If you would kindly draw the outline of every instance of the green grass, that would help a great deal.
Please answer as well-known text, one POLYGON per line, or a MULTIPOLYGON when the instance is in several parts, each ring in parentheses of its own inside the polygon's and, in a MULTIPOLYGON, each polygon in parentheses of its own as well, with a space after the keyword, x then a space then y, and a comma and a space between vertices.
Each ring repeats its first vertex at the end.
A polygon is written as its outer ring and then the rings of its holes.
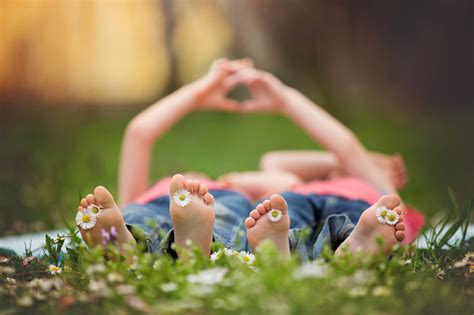
MULTIPOLYGON (((76 235, 67 254, 60 259, 58 255, 62 238, 50 240, 46 256, 23 266, 23 257, 0 258, 0 313, 126 314, 131 313, 158 314, 360 314, 472 314, 474 308, 472 284, 473 239, 446 248, 447 240, 456 228, 468 226, 471 207, 469 203, 472 179, 472 150, 463 137, 469 130, 469 117, 438 117, 349 107, 335 114, 354 130, 368 148, 388 153, 399 152, 405 156, 411 180, 402 195, 407 202, 420 208, 432 222, 436 213, 446 210, 440 224, 446 232, 430 236, 427 249, 397 249, 391 261, 382 256, 346 256, 336 260, 329 251, 324 254, 324 261, 304 265, 295 258, 289 262, 280 260, 271 246, 265 246, 256 255, 257 272, 234 257, 223 256, 214 263, 194 253, 186 263, 155 255, 138 252, 133 259, 124 260, 112 246, 105 261, 103 249, 89 250, 81 246, 76 235), (214 276, 225 270, 225 277, 215 279, 215 284, 204 284, 200 273, 209 269, 214 276), (52 276, 46 271, 50 263, 61 264, 63 272, 58 276, 52 276), (455 198, 450 197, 448 186, 455 192, 455 198), (454 199, 464 206, 458 211, 454 199)), ((55 110, 18 110, 6 112, 0 116, 2 131, 0 193, 0 233, 11 233, 13 222, 30 222, 25 228, 17 224, 13 229, 17 232, 33 229, 31 222, 39 221, 47 224, 36 228, 51 228, 63 225, 62 216, 70 223, 80 197, 99 184, 107 185, 116 194, 118 159, 123 129, 139 108, 106 109, 82 109, 73 111, 55 110)), ((282 117, 261 115, 238 116, 215 113, 193 113, 179 124, 155 146, 152 179, 189 170, 202 171, 214 176, 231 171, 257 169, 259 157, 266 151, 278 149, 319 149, 316 145, 296 127, 282 117)))
MULTIPOLYGON (((444 250, 448 238, 440 237, 433 238, 427 249, 396 248, 390 261, 384 256, 352 255, 347 253, 341 257, 334 257, 330 250, 326 250, 318 261, 302 262, 295 256, 290 260, 281 259, 270 243, 263 244, 257 252, 255 261, 249 265, 241 260, 238 253, 227 255, 222 251, 222 245, 214 244, 214 250, 219 253, 212 262, 197 251, 187 253, 189 259, 173 261, 170 257, 138 251, 126 251, 121 255, 115 246, 111 245, 106 249, 108 259, 104 259, 104 248, 100 247, 90 250, 81 244, 73 228, 70 235, 47 240, 45 256, 25 264, 22 257, 0 258, 0 313, 71 314, 243 314, 360 314, 471 314, 474 309, 473 290, 474 240, 460 242, 454 246, 444 250), (48 264, 60 265, 63 273, 52 276, 48 271, 48 264), (58 255, 64 242, 64 237, 72 237, 72 242, 63 256, 58 255)), ((462 211, 457 227, 467 223, 468 207, 462 211)), ((443 235, 449 235, 449 231, 444 229, 443 235)))

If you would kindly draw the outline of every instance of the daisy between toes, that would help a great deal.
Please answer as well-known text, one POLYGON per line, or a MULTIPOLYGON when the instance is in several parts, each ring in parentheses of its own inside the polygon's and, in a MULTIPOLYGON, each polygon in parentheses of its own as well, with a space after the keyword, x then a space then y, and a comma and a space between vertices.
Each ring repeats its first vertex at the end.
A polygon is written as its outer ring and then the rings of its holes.
POLYGON ((97 222, 97 220, 103 208, 100 206, 93 204, 92 204, 82 211, 78 211, 75 219, 76 223, 81 229, 86 230, 94 228, 97 222))

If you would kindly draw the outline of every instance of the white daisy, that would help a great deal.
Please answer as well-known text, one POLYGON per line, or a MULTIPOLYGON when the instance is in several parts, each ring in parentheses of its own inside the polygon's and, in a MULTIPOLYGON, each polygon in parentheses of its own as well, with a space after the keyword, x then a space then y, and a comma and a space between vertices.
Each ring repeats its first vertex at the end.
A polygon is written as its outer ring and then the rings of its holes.
POLYGON ((76 223, 80 228, 84 230, 91 229, 96 225, 97 221, 97 216, 93 214, 89 211, 87 209, 84 211, 77 211, 76 218, 75 217, 76 223))
POLYGON ((398 213, 397 212, 393 210, 389 210, 386 216, 385 217, 385 223, 390 225, 394 225, 397 223, 398 223, 400 217, 398 213))
POLYGON ((184 207, 188 205, 190 203, 191 199, 191 193, 187 190, 183 188, 178 190, 173 194, 173 201, 180 207, 184 207))
POLYGON ((103 207, 93 204, 89 205, 86 209, 86 211, 91 213, 97 216, 98 216, 103 209, 103 207))
POLYGON ((55 265, 51 264, 48 267, 49 272, 54 275, 59 274, 62 272, 62 269, 59 267, 55 265))
POLYGON ((243 251, 241 251, 238 256, 240 260, 250 266, 252 266, 253 265, 255 261, 255 257, 253 254, 243 251))
POLYGON ((227 268, 212 268, 200 272, 197 274, 188 275, 187 278, 188 282, 193 284, 212 285, 213 285, 222 281, 223 280, 225 275, 227 274, 228 270, 227 268))
POLYGON ((221 251, 219 251, 212 253, 210 256, 210 261, 214 261, 213 262, 218 260, 221 256, 222 251, 221 253, 221 251))
POLYGON ((165 292, 171 292, 176 290, 178 286, 176 285, 178 284, 171 282, 167 282, 169 283, 164 283, 159 287, 165 292))
POLYGON ((238 253, 234 250, 229 248, 224 248, 224 252, 225 256, 233 256, 237 254, 238 253))
POLYGON ((377 220, 381 223, 385 223, 385 219, 388 213, 389 209, 384 206, 382 206, 377 208, 376 213, 377 220))
POLYGON ((273 222, 277 222, 281 220, 282 216, 282 211, 275 209, 273 209, 267 213, 268 218, 273 222))

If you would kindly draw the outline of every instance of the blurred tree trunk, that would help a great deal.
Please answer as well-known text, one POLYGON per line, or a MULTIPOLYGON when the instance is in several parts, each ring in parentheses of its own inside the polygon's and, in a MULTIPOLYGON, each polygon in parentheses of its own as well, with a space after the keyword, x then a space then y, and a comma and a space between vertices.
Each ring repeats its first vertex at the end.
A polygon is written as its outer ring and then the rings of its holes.
POLYGON ((168 80, 163 93, 167 94, 173 91, 177 88, 178 84, 178 76, 177 59, 173 43, 173 41, 175 30, 175 12, 174 7, 173 0, 161 0, 161 8, 163 13, 164 39, 164 45, 166 50, 169 63, 169 73, 168 80))

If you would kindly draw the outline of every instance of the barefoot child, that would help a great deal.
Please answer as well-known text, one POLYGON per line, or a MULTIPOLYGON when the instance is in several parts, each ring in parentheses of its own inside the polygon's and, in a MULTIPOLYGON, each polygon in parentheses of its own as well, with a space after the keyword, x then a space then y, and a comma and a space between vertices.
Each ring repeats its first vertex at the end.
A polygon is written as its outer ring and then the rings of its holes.
POLYGON ((135 239, 130 232, 131 226, 145 231, 147 249, 175 255, 172 244, 187 248, 190 240, 206 255, 210 255, 211 242, 216 241, 238 250, 255 250, 262 241, 268 239, 273 242, 281 254, 287 256, 294 251, 311 260, 319 256, 324 245, 329 244, 338 254, 343 246, 354 252, 377 253, 379 249, 375 241, 376 237, 382 237, 385 241, 384 251, 387 255, 394 244, 403 240, 405 236, 401 202, 395 188, 405 181, 402 162, 397 158, 379 157, 378 161, 374 154, 368 153, 351 131, 297 91, 286 86, 270 74, 254 69, 248 60, 229 61, 219 60, 213 64, 209 73, 197 81, 182 88, 153 105, 132 120, 126 130, 122 150, 119 179, 120 202, 125 206, 120 210, 110 193, 101 185, 81 200, 76 219, 84 239, 91 246, 103 243, 105 237, 113 232, 119 243, 134 243, 135 239), (185 114, 197 109, 209 109, 243 113, 256 111, 280 113, 291 119, 331 153, 322 158, 320 153, 311 152, 314 158, 302 157, 302 152, 291 152, 289 159, 278 152, 266 155, 262 161, 263 171, 243 174, 234 173, 223 176, 221 181, 211 181, 204 175, 192 174, 188 176, 176 175, 171 179, 164 179, 147 190, 152 145, 185 114), (252 93, 252 99, 241 103, 226 98, 226 94, 238 84, 246 85, 252 93), (314 181, 303 184, 303 180, 313 179, 305 173, 322 174, 319 166, 332 173, 343 174, 348 177, 335 179, 324 182, 314 181), (311 238, 304 240, 299 237, 301 229, 312 230, 311 238), (251 199, 271 197, 253 207, 251 199), (156 221, 156 228, 150 229, 148 220, 156 221), (389 167, 379 165, 391 160, 389 167), (329 159, 334 167, 327 168, 329 159))

